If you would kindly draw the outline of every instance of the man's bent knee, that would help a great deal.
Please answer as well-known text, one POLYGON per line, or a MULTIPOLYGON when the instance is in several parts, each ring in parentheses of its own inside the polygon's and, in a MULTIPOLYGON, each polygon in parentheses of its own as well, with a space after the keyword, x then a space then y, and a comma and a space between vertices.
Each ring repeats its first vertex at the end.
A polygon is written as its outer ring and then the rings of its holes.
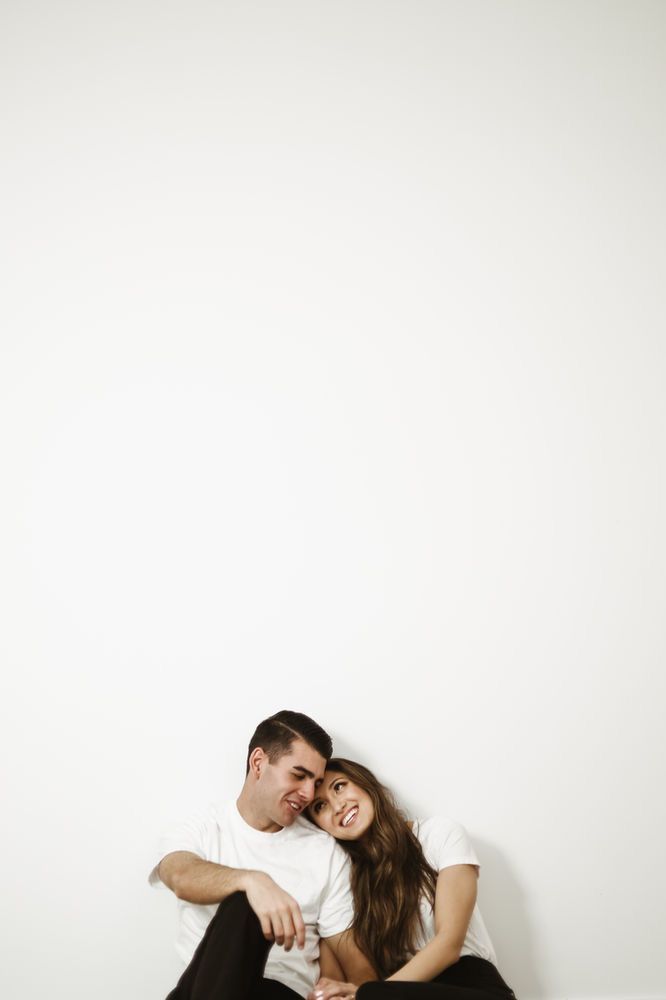
POLYGON ((244 891, 237 891, 224 899, 219 905, 214 918, 217 922, 230 922, 235 929, 242 927, 257 935, 263 942, 265 940, 259 919, 251 907, 244 891))

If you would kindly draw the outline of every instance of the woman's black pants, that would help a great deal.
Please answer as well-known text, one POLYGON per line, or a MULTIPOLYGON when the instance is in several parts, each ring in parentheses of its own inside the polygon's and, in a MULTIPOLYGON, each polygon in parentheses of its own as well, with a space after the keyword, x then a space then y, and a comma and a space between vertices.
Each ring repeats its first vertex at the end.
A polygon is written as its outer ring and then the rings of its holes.
POLYGON ((515 994, 503 980, 495 966, 489 961, 473 956, 464 956, 430 982, 412 982, 390 981, 370 982, 361 986, 357 992, 357 1000, 515 1000, 515 994))
POLYGON ((298 994, 282 983, 264 978, 263 973, 271 943, 264 938, 258 918, 250 907, 245 893, 237 892, 227 897, 219 906, 191 960, 175 987, 166 1000, 303 1000, 298 994))

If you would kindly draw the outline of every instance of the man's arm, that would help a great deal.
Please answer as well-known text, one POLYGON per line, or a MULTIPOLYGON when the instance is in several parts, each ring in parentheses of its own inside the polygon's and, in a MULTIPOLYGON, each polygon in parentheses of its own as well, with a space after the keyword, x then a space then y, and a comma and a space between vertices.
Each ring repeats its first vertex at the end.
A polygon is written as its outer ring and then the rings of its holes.
POLYGON ((229 895, 237 891, 246 891, 247 876, 251 873, 247 870, 231 868, 203 860, 196 854, 186 851, 178 851, 165 855, 158 867, 158 874, 163 883, 169 887, 179 899, 203 905, 219 903, 229 895))
POLYGON ((269 875, 260 871, 232 868, 204 860, 194 853, 182 850, 165 855, 158 867, 159 877, 175 894, 178 898, 193 903, 207 905, 218 903, 234 892, 241 891, 246 893, 249 904, 259 919, 264 937, 290 951, 295 939, 298 947, 302 949, 305 943, 305 927, 299 906, 295 899, 279 887, 269 875))

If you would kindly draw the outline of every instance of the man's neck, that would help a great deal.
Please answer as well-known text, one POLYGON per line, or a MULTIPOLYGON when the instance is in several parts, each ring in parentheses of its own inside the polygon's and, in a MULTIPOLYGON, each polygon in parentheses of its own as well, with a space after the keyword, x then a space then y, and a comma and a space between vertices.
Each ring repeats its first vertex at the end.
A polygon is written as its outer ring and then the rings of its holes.
POLYGON ((258 804, 255 797, 248 788, 244 786, 236 803, 239 812, 244 821, 251 827, 261 832, 266 832, 271 833, 278 832, 283 828, 270 819, 261 809, 258 804))

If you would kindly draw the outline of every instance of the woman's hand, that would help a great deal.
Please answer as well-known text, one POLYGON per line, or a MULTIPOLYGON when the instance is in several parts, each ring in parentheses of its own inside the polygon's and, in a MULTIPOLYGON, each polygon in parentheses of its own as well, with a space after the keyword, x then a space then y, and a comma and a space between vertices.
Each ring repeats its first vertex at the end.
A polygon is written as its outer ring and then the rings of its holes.
POLYGON ((307 1000, 334 1000, 334 998, 346 998, 346 1000, 355 1000, 356 992, 358 987, 352 983, 321 977, 313 989, 308 996, 307 1000))

